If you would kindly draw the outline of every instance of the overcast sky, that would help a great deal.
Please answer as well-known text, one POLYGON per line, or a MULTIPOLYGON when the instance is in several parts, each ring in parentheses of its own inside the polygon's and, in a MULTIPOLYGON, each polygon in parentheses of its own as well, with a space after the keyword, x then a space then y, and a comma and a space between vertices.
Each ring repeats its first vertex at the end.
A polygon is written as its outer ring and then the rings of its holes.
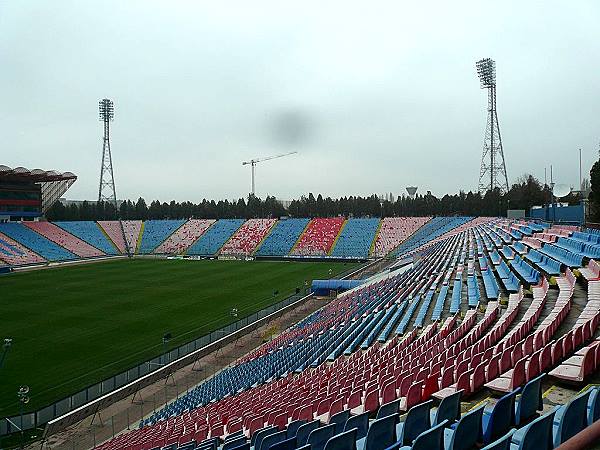
POLYGON ((475 60, 489 56, 497 61, 498 111, 510 183, 526 171, 544 179, 544 166, 554 165, 555 181, 576 185, 579 177, 578 148, 583 148, 584 177, 598 154, 600 139, 600 3, 596 1, 351 2, 345 1, 272 1, 166 1, 0 0, 0 164, 74 172, 79 178, 66 196, 75 199, 96 199, 100 165, 102 128, 97 115, 97 100, 107 96, 116 102, 111 139, 118 198, 195 200, 244 197, 250 189, 250 167, 240 165, 243 160, 294 151, 299 154, 257 165, 257 194, 289 199, 311 192, 334 196, 392 192, 400 195, 408 184, 439 194, 477 188, 486 110, 486 92, 480 89, 474 66, 475 60), (281 127, 291 128, 292 135, 282 135, 281 127))

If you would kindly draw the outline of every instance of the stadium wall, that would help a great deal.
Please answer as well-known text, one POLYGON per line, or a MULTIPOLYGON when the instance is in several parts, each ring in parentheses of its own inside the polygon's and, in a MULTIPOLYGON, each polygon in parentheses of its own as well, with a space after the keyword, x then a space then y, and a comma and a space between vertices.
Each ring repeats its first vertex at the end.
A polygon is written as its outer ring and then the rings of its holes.
POLYGON ((585 220, 585 207, 583 202, 582 204, 571 206, 553 206, 538 208, 532 208, 530 211, 530 215, 531 219, 535 219, 556 222, 563 222, 583 224, 585 220))

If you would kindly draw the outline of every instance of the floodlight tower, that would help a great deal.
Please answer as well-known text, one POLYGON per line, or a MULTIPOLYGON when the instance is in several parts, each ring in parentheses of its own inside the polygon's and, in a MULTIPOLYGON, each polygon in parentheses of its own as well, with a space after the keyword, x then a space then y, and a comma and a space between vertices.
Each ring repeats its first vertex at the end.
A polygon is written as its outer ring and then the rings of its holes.
POLYGON ((488 89, 488 108, 487 123, 484 141, 479 180, 479 192, 484 195, 486 191, 499 188, 501 192, 507 192, 509 188, 504 156, 496 108, 496 66, 495 61, 490 58, 484 58, 476 62, 476 67, 482 89, 488 89))
POLYGON ((98 202, 105 201, 111 202, 117 210, 116 193, 114 179, 112 160, 110 145, 110 123, 114 118, 114 105, 112 100, 106 98, 99 101, 99 120, 103 122, 104 128, 102 159, 98 198, 98 202))
POLYGON ((98 198, 98 202, 104 201, 109 202, 114 205, 116 217, 119 219, 119 225, 123 239, 127 255, 131 257, 132 253, 128 243, 120 216, 117 202, 110 143, 110 123, 114 118, 114 104, 112 100, 106 98, 99 101, 99 120, 103 122, 104 128, 102 158, 98 198))

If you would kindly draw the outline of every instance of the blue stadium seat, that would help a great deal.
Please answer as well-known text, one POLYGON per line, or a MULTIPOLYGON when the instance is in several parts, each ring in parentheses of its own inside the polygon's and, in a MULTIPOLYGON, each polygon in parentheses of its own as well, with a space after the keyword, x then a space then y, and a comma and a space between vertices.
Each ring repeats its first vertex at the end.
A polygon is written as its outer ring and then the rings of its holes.
POLYGON ((556 408, 536 419, 527 425, 515 431, 511 439, 511 450, 549 450, 554 448, 553 443, 553 420, 556 408))
POLYGON ((205 232, 201 236, 194 244, 189 247, 186 253, 192 255, 210 256, 215 255, 239 227, 244 223, 244 219, 220 219, 205 232))
POLYGON ((402 446, 398 442, 386 450, 426 450, 443 449, 444 435, 444 430, 447 425, 446 421, 433 427, 419 435, 412 444, 412 446, 402 446))
POLYGON ((442 399, 437 409, 433 409, 430 414, 431 424, 434 426, 446 420, 450 425, 460 419, 461 415, 460 402, 463 390, 459 390, 454 393, 442 399))
POLYGON ((327 441, 324 450, 356 450, 357 430, 355 428, 348 431, 341 433, 339 433, 327 441))
POLYGON ((398 419, 398 415, 396 414, 377 419, 370 424, 366 437, 358 440, 356 444, 357 450, 383 450, 392 445, 393 445, 396 440, 396 423, 398 419))
POLYGON ((590 389, 590 394, 587 407, 587 411, 588 425, 590 425, 596 421, 600 419, 600 387, 594 387, 590 389))
POLYGON ((488 410, 484 410, 482 420, 483 442, 487 444, 506 434, 514 424, 515 400, 517 393, 521 390, 517 389, 508 393, 502 397, 488 410))
MULTIPOLYGON (((397 439, 401 445, 407 445, 412 443, 417 437, 419 435, 431 427, 430 415, 433 402, 434 401, 431 400, 423 402, 409 409, 403 421, 396 425, 396 431, 397 439)), ((446 414, 447 406, 442 409, 444 415, 446 414)), ((443 420, 434 424, 437 425, 440 423, 448 423, 443 420)), ((446 405, 451 406, 452 401, 446 405)))
POLYGON ((311 445, 311 450, 323 450, 327 442, 334 436, 336 427, 335 424, 330 424, 316 429, 311 432, 306 443, 311 445))
POLYGON ((139 254, 149 254, 159 245, 181 226, 187 221, 184 220, 149 220, 143 223, 143 232, 139 249, 139 254))
POLYGON ((392 401, 385 404, 381 405, 377 412, 376 419, 382 418, 391 415, 400 413, 399 412, 400 399, 397 399, 392 401))
POLYGON ((251 437, 250 443, 253 448, 259 448, 263 438, 271 434, 278 432, 277 428, 273 426, 269 426, 264 428, 257 430, 251 437))
POLYGON ((481 448, 481 450, 510 450, 511 440, 515 430, 511 429, 507 434, 499 438, 495 441, 481 448))
POLYGON ((19 223, 10 222, 8 223, 0 223, 0 232, 13 239, 46 259, 50 261, 61 261, 78 259, 78 257, 64 248, 42 236, 29 228, 19 223))
POLYGON ((375 237, 379 225, 380 219, 376 218, 349 218, 338 237, 334 247, 330 254, 335 257, 346 258, 350 257, 359 258, 368 258, 370 249, 375 237))
POLYGON ((357 430, 357 439, 361 439, 366 437, 368 431, 369 425, 369 413, 365 412, 358 415, 352 416, 348 419, 344 427, 344 431, 348 431, 354 428, 358 429, 357 430))
POLYGON ((280 431, 268 435, 263 437, 262 441, 255 443, 259 447, 254 446, 256 450, 270 450, 271 446, 287 439, 286 431, 280 431))
POLYGON ((271 445, 268 450, 295 450, 296 448, 296 441, 295 437, 293 438, 288 438, 280 441, 271 445))
POLYGON ((309 436, 313 430, 317 429, 320 425, 319 420, 314 420, 312 421, 300 426, 297 431, 296 436, 297 445, 298 447, 306 445, 308 440, 309 436))
POLYGON ((258 256, 284 256, 288 254, 308 224, 311 219, 305 218, 295 218, 291 219, 279 220, 254 254, 258 256))
POLYGON ((485 405, 479 407, 464 414, 456 424, 451 427, 444 430, 444 450, 469 450, 475 446, 478 442, 481 442, 482 432, 481 434, 482 417, 485 405))
MULTIPOLYGON (((335 432, 336 434, 343 433, 344 429, 346 423, 350 417, 350 410, 344 410, 332 415, 329 420, 329 424, 336 424, 335 432)), ((291 423, 288 427, 288 431, 289 430, 291 423)))
POLYGON ((526 383, 521 392, 521 395, 516 398, 515 403, 515 424, 519 426, 538 416, 537 411, 541 411, 543 406, 542 399, 541 382, 545 375, 544 373, 526 383))
POLYGON ((559 407, 556 411, 554 416, 552 429, 554 446, 557 447, 564 442, 574 436, 586 427, 588 420, 587 407, 590 391, 588 390, 578 395, 566 404, 559 407))
MULTIPOLYGON (((306 421, 304 420, 295 420, 291 422, 287 426, 286 430, 287 434, 287 438, 295 438, 299 427, 306 423, 306 421)), ((343 412, 343 411, 339 413, 340 414, 344 413, 343 412)), ((334 416, 333 415, 332 420, 334 416)))
POLYGON ((101 230, 97 223, 93 221, 71 221, 67 222, 54 222, 54 224, 105 253, 109 255, 115 255, 120 253, 115 246, 101 230))

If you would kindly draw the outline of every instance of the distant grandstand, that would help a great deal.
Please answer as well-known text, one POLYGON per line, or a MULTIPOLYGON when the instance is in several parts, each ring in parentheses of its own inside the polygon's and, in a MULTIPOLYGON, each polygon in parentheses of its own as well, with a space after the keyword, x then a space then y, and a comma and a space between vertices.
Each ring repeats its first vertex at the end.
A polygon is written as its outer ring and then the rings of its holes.
POLYGON ((0 260, 14 267, 27 265, 122 255, 127 254, 128 247, 133 255, 177 255, 207 257, 229 256, 236 257, 303 258, 361 260, 384 257, 431 218, 352 218, 336 217, 332 218, 298 219, 220 219, 122 221, 123 233, 119 221, 86 221, 36 222, 32 221, 0 223, 0 242, 18 247, 19 251, 0 252, 0 260))
POLYGON ((0 164, 0 220, 16 220, 29 219, 41 216, 62 196, 77 179, 75 174, 68 172, 60 173, 52 170, 48 171, 37 169, 30 170, 23 167, 12 168, 0 164))

